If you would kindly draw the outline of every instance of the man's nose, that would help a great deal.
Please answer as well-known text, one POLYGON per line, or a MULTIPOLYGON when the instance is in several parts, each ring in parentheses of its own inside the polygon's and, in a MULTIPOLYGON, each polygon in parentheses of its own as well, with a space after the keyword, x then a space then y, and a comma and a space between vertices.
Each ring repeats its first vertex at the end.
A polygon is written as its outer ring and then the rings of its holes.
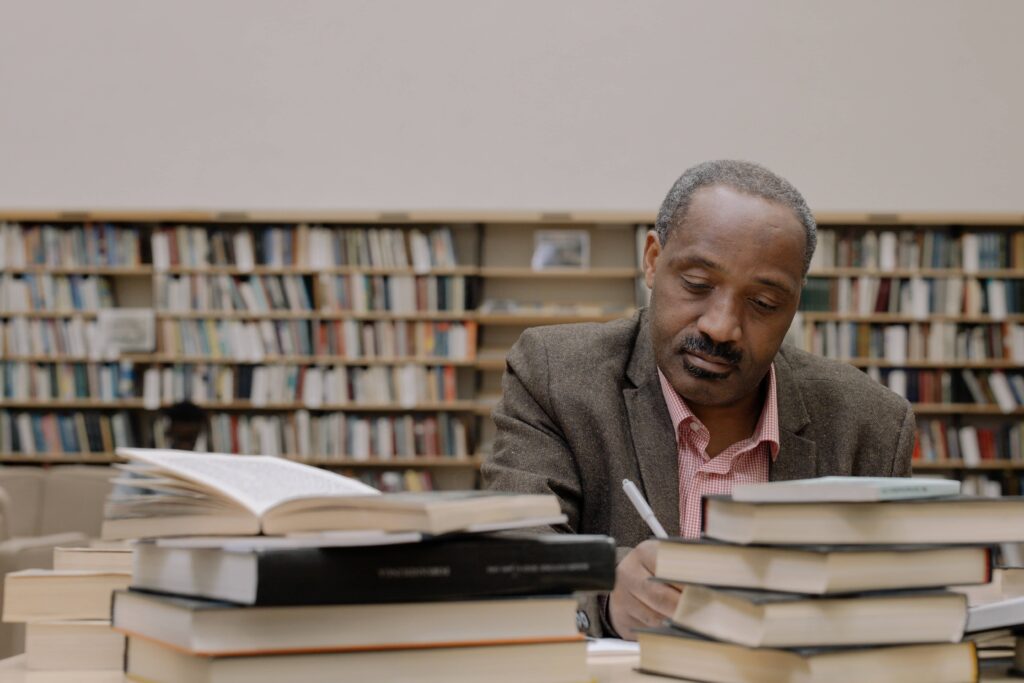
POLYGON ((741 302, 736 302, 732 296, 713 296, 707 303, 707 306, 698 320, 698 330, 717 343, 738 343, 742 337, 741 302))

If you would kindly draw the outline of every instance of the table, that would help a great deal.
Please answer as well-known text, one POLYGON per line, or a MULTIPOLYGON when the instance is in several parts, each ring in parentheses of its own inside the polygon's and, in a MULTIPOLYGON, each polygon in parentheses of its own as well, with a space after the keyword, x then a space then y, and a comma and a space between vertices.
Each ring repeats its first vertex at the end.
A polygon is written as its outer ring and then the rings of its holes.
MULTIPOLYGON (((0 683, 125 683, 129 681, 119 672, 47 671, 26 671, 24 667, 24 656, 20 655, 0 661, 0 683)), ((634 670, 638 661, 638 655, 606 655, 587 659, 593 683, 667 683, 673 679, 645 675, 634 670)), ((983 673, 982 680, 986 683, 1021 683, 1022 679, 1003 676, 1000 672, 989 671, 983 673)))
MULTIPOLYGON (((80 671, 27 671, 24 667, 24 654, 0 661, 0 683, 125 683, 129 680, 119 672, 101 671, 86 672, 80 671)), ((634 655, 602 655, 604 656, 588 658, 588 663, 594 683, 657 683, 670 679, 657 678, 641 674, 633 670, 637 665, 638 657, 634 655)))

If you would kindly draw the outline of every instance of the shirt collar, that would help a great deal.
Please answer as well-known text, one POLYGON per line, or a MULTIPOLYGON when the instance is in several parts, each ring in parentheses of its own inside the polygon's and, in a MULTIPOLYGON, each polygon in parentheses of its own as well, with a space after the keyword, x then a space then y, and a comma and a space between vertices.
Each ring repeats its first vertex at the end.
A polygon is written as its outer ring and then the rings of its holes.
MULTIPOLYGON (((762 411, 754 431, 749 439, 751 447, 764 443, 768 444, 772 461, 776 460, 780 447, 776 374, 773 362, 769 367, 768 380, 768 387, 762 411)), ((676 392, 660 369, 658 367, 658 375, 663 395, 673 423, 673 429, 678 443, 681 428, 699 420, 687 405, 685 399, 676 392)))

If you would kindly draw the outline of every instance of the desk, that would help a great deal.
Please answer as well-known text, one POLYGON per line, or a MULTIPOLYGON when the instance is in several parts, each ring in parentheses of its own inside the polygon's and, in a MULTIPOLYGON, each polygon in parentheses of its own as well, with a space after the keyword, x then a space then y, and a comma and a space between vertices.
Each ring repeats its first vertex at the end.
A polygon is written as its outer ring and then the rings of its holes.
MULTIPOLYGON (((0 661, 0 683, 125 683, 129 681, 119 672, 45 671, 26 671, 24 667, 24 656, 21 655, 0 661)), ((645 675, 634 671, 638 660, 636 655, 604 656, 589 658, 588 663, 593 683, 660 683, 679 679, 672 679, 645 675)), ((1021 683, 1022 679, 1005 677, 996 672, 986 671, 981 679, 986 683, 1021 683)))
MULTIPOLYGON (((125 683, 129 681, 119 672, 45 671, 27 671, 24 667, 24 656, 20 655, 0 661, 0 683, 125 683)), ((588 664, 594 683, 656 683, 670 680, 664 678, 647 676, 633 671, 637 664, 638 659, 636 655, 604 655, 588 659, 588 664)))

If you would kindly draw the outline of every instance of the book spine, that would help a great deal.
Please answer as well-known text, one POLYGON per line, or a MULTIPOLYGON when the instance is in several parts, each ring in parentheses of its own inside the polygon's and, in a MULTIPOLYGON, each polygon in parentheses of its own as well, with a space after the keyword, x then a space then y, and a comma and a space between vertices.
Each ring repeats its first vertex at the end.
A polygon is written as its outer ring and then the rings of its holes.
POLYGON ((452 600, 489 596, 564 594, 580 591, 607 591, 613 587, 615 570, 615 549, 611 539, 596 539, 592 542, 548 543, 528 539, 521 542, 480 536, 410 545, 378 546, 359 549, 347 548, 298 549, 285 551, 266 551, 258 555, 258 587, 255 605, 283 605, 452 600))

